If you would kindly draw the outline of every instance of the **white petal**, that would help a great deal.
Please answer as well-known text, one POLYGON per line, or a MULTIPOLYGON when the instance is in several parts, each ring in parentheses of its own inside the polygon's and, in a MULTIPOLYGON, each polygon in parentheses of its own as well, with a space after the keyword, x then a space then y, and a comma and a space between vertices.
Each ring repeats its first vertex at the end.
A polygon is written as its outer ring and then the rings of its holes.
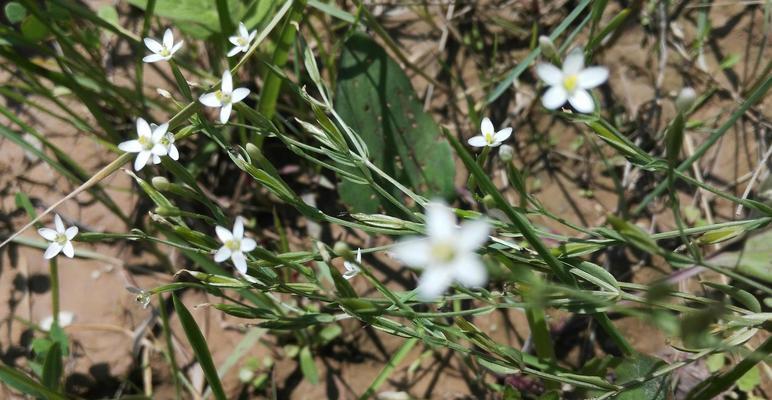
POLYGON ((247 266, 246 259, 243 253, 238 251, 231 254, 231 259, 235 266, 238 271, 242 274, 246 274, 247 270, 247 266))
POLYGON ((357 275, 359 272, 358 270, 350 269, 349 269, 343 273, 342 276, 344 279, 349 280, 357 275))
POLYGON ((62 246, 59 243, 53 242, 51 243, 50 243, 44 254, 44 258, 46 259, 50 259, 56 256, 62 250, 62 246))
POLYGON ((185 41, 179 41, 178 43, 174 44, 174 45, 170 50, 170 54, 174 54, 183 46, 184 42, 185 41))
POLYGON ((63 222, 61 218, 58 214, 55 214, 54 218, 55 226, 57 233, 64 233, 66 229, 63 222))
POLYGON ((552 86, 543 94, 541 99, 543 104, 545 108, 552 110, 556 109, 563 105, 566 101, 568 96, 566 90, 561 86, 552 86))
POLYGON ((428 300, 434 299, 442 295, 448 288, 452 282, 452 272, 441 267, 427 268, 422 274, 419 280, 419 284, 417 288, 419 299, 428 300))
POLYGON ((214 257, 214 261, 219 263, 224 261, 231 257, 231 253, 232 253, 230 249, 225 246, 223 246, 215 253, 214 257))
POLYGON ((584 113, 591 113, 594 109, 594 101, 592 97, 589 92, 583 89, 577 89, 573 94, 568 100, 572 107, 579 112, 584 113))
POLYGON ((549 86, 561 85, 563 78, 563 74, 561 70, 555 66, 551 64, 547 63, 541 63, 536 65, 536 70, 537 76, 549 86))
POLYGON ((75 317, 73 313, 72 312, 64 311, 60 311, 59 314, 59 326, 61 327, 65 327, 69 325, 73 322, 75 317))
POLYGON ((143 58, 143 62, 148 63, 152 63, 164 60, 168 59, 167 58, 158 54, 153 54, 146 56, 143 58))
POLYGON ((243 22, 240 22, 239 25, 239 35, 246 38, 248 35, 249 34, 247 29, 243 22))
POLYGON ((228 103, 223 105, 220 111, 220 122, 225 125, 228 121, 231 113, 232 107, 232 103, 228 103))
POLYGON ((167 28, 164 33, 163 40, 163 45, 166 49, 170 49, 173 45, 173 34, 171 30, 172 29, 167 28))
POLYGON ((144 38, 144 42, 147 48, 154 53, 158 53, 162 51, 163 48, 161 44, 156 40, 152 38, 144 38))
POLYGON ((168 148, 160 143, 156 143, 150 151, 154 156, 163 156, 167 155, 168 151, 168 148))
POLYGON ((231 57, 241 52, 241 48, 240 46, 236 46, 227 53, 227 57, 231 57))
POLYGON ((430 241, 426 238, 410 238, 406 239, 403 239, 397 242, 394 247, 390 250, 390 254, 399 261, 407 265, 418 268, 422 268, 428 264, 430 260, 430 241))
POLYGON ((143 147, 142 146, 139 142, 138 140, 130 140, 120 143, 118 146, 119 149, 123 151, 131 153, 138 152, 142 151, 143 147))
POLYGON ((577 77, 577 81, 578 87, 585 89, 590 89, 598 86, 604 83, 608 79, 609 73, 608 69, 604 67, 598 66, 593 67, 589 67, 584 69, 579 73, 577 77))
POLYGON ((168 123, 164 123, 164 124, 159 125, 152 130, 152 141, 157 143, 158 142, 164 137, 168 129, 169 125, 168 123))
POLYGON ((564 61, 562 70, 564 75, 570 75, 579 73, 584 67, 584 56, 582 48, 576 48, 571 50, 564 61))
POLYGON ((250 238, 243 238, 241 242, 241 251, 245 253, 251 252, 253 250, 257 247, 257 245, 256 241, 250 238))
POLYGON ((240 47, 239 40, 241 37, 237 35, 233 35, 235 36, 231 36, 228 38, 229 42, 235 46, 240 47))
POLYGON ((356 257, 356 261, 357 263, 361 263, 362 259, 361 248, 358 248, 356 257))
POLYGON ((71 226, 65 230, 65 235, 68 241, 71 240, 78 234, 79 230, 77 226, 71 226))
POLYGON ((231 102, 234 103, 240 102, 250 94, 250 90, 246 88, 236 88, 231 94, 231 102))
POLYGON ((168 155, 172 160, 176 160, 175 161, 179 159, 179 155, 178 150, 174 144, 170 144, 168 150, 168 155))
POLYGON ((453 269, 453 276, 457 282, 466 287, 479 287, 484 285, 487 281, 487 271, 478 256, 471 254, 467 256, 457 258, 450 267, 453 269))
POLYGON ((215 92, 210 92, 212 93, 207 93, 203 95, 199 98, 199 101, 204 105, 208 107, 221 107, 222 105, 221 101, 217 98, 217 96, 215 92))
POLYGON ((493 135, 494 133, 494 127, 490 119, 486 117, 482 120, 481 125, 481 130, 483 137, 487 134, 493 135))
POLYGON ((509 128, 505 128, 495 133, 494 137, 494 141, 498 143, 500 143, 504 141, 510 137, 513 129, 511 127, 509 128))
POLYGON ((152 162, 155 166, 156 165, 160 164, 162 160, 161 159, 159 155, 153 154, 152 157, 152 162))
POLYGON ((231 231, 221 226, 217 226, 215 227, 216 233, 221 242, 225 243, 226 242, 233 239, 233 235, 231 231))
POLYGON ((249 35, 248 38, 248 42, 251 43, 254 39, 257 33, 257 30, 253 30, 249 35))
POLYGON ((478 135, 468 139, 468 144, 475 147, 484 147, 488 144, 486 140, 482 135, 478 135))
POLYGON ((433 201, 428 203, 425 210, 426 214, 426 227, 427 235, 433 239, 442 239, 451 237, 457 232, 456 225, 456 216, 448 206, 441 202, 433 201))
POLYGON ((233 84, 231 72, 227 69, 223 72, 223 73, 221 85, 221 91, 225 93, 231 93, 233 89, 233 84))
POLYGON ((233 233, 234 238, 240 240, 243 238, 244 234, 244 222, 243 217, 239 216, 237 216, 234 222, 233 233))
POLYGON ((147 121, 142 118, 138 118, 136 122, 137 132, 137 133, 139 137, 144 137, 151 138, 152 136, 152 131, 147 121))
POLYGON ((62 250, 62 254, 63 252, 67 257, 72 258, 74 257, 74 248, 71 242, 68 239, 65 244, 62 250))
POLYGON ((38 231, 39 235, 43 237, 45 239, 49 241, 53 241, 56 240, 57 234, 57 233, 54 229, 46 228, 39 228, 38 231))
POLYGON ((477 220, 465 222, 461 227, 456 238, 457 248, 462 251, 473 252, 477 250, 481 245, 488 241, 490 229, 489 223, 484 219, 479 219, 477 220))
POLYGON ((137 155, 137 156, 134 163, 134 167, 135 171, 138 171, 142 169, 147 164, 151 157, 152 153, 148 151, 140 151, 137 155))

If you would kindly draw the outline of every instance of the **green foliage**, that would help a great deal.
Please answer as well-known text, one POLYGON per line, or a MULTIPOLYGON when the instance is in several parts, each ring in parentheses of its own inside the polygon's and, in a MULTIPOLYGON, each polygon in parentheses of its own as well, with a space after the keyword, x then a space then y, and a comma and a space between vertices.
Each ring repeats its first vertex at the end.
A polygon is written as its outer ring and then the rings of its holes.
MULTIPOLYGON (((343 119, 361 136, 367 146, 372 162, 396 180, 429 197, 442 197, 448 199, 453 196, 453 179, 455 171, 449 145, 443 140, 438 126, 428 114, 423 111, 423 106, 416 96, 409 80, 397 63, 375 42, 364 34, 353 34, 345 44, 338 68, 338 82, 335 98, 335 108, 343 119)), ((375 213, 388 206, 372 188, 343 179, 339 185, 339 193, 352 212, 375 213)), ((395 190, 393 194, 399 197, 399 192, 395 190)))
POLYGON ((26 10, 23 5, 15 1, 10 1, 5 5, 4 9, 5 15, 9 22, 13 24, 18 23, 23 20, 26 15, 26 10))

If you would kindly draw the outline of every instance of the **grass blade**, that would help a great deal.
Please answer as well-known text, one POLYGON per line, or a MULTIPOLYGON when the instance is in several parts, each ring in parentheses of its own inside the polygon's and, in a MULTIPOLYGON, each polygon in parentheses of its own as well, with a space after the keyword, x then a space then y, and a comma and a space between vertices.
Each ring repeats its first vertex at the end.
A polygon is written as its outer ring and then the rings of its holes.
POLYGON ((178 299, 176 295, 172 295, 173 302, 174 306, 189 342, 209 384, 216 399, 221 400, 225 400, 226 396, 210 354, 206 341, 192 316, 182 303, 178 299))

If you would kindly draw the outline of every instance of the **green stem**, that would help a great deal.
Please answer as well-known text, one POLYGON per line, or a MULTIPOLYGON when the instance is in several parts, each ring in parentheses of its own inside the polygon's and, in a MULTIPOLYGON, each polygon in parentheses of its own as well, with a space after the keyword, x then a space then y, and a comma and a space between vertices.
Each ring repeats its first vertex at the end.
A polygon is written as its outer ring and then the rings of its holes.
POLYGON ((772 337, 768 337, 759 347, 745 358, 732 369, 711 379, 707 380, 705 385, 698 386, 691 392, 687 395, 687 400, 698 399, 712 399, 728 389, 734 385, 738 379, 751 369, 754 365, 763 360, 772 352, 772 337))
POLYGON ((606 313, 595 313, 593 316, 597 323, 604 329, 626 357, 630 357, 636 354, 635 350, 627 341, 610 319, 606 313))
POLYGON ((390 360, 364 393, 358 399, 363 400, 370 398, 380 386, 391 374, 397 366, 410 352, 418 341, 417 337, 406 340, 390 360))
POLYGON ((181 384, 179 378, 180 372, 174 353, 174 349, 171 337, 171 331, 169 325, 168 313, 166 309, 166 303, 161 293, 158 294, 159 304, 159 311, 162 323, 162 328, 167 350, 166 355, 172 369, 173 383, 174 381, 175 389, 176 399, 181 399, 181 384))
POLYGON ((50 269, 51 289, 52 303, 52 307, 53 325, 58 327, 59 325, 60 299, 58 271, 58 267, 57 258, 55 257, 50 259, 49 263, 50 269))

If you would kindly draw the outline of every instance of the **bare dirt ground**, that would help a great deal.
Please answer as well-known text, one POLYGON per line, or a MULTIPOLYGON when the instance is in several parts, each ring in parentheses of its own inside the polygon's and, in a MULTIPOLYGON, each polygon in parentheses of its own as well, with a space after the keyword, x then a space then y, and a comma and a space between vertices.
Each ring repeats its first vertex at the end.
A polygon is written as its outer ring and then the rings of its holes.
MULTIPOLYGON (((169 398, 175 392, 159 349, 162 345, 159 329, 148 329, 148 322, 157 320, 156 304, 144 310, 124 287, 128 285, 147 288, 171 281, 171 276, 146 263, 149 257, 133 252, 130 244, 81 244, 77 247, 97 251, 105 260, 60 258, 61 309, 75 314, 75 321, 66 329, 74 349, 65 366, 68 388, 88 398, 111 397, 151 381, 156 398, 169 398)), ((729 54, 746 54, 747 47, 761 44, 763 17, 760 8, 737 4, 712 7, 713 42, 705 51, 706 73, 684 61, 671 47, 664 69, 660 69, 655 31, 645 30, 635 17, 594 61, 611 69, 611 83, 601 92, 604 99, 626 99, 618 106, 629 121, 646 121, 643 129, 660 130, 674 113, 669 96, 686 84, 701 89, 716 87, 720 92, 693 118, 708 121, 708 126, 688 133, 696 146, 726 117, 727 110, 737 104, 737 73, 752 68, 752 60, 742 59, 733 69, 717 73, 719 63, 729 54)), ((529 111, 538 105, 532 77, 527 71, 515 88, 487 111, 504 126, 514 126, 518 165, 531 171, 528 183, 534 194, 553 212, 581 226, 598 226, 617 209, 617 196, 602 164, 586 145, 578 152, 574 144, 588 133, 542 114, 534 119, 529 111)), ((464 80, 467 94, 479 102, 485 95, 478 84, 495 72, 508 70, 527 53, 523 45, 502 43, 495 59, 488 59, 460 45, 459 26, 479 23, 476 14, 457 6, 457 15, 440 27, 428 24, 408 7, 379 6, 378 18, 399 43, 406 57, 455 90, 451 93, 435 87, 427 104, 437 120, 465 138, 478 132, 467 121, 462 89, 450 84, 438 61, 448 64, 464 80), (445 49, 437 48, 444 31, 451 36, 445 49)), ((262 333, 223 378, 227 390, 233 397, 243 389, 237 375, 240 364, 250 357, 275 359, 271 377, 279 399, 354 398, 363 392, 403 341, 352 321, 343 322, 343 334, 323 350, 315 361, 322 377, 318 386, 304 381, 296 360, 286 358, 279 337, 262 333)), ((24 366, 35 325, 51 313, 49 269, 39 249, 15 245, 0 251, 0 353, 7 364, 24 366)), ((4 234, 24 225, 28 217, 14 204, 14 194, 24 191, 40 210, 75 189, 43 162, 26 158, 17 145, 0 139, 0 231, 4 234)), ((405 391, 417 398, 448 399, 486 397, 484 386, 451 351, 428 352, 417 346, 406 360, 416 360, 413 369, 405 362, 380 391, 405 391)), ((701 164, 704 178, 741 196, 749 170, 756 167, 758 142, 747 119, 732 129, 701 164)), ((222 365, 248 333, 258 336, 260 329, 201 305, 213 300, 187 290, 182 297, 206 335, 216 365, 222 365)), ((33 111, 19 109, 19 113, 89 171, 96 171, 115 157, 103 147, 33 111)), ((87 194, 59 208, 60 216, 88 231, 126 231, 130 229, 87 194)), ((496 339, 520 346, 529 332, 522 312, 512 310, 483 317, 476 322, 496 339)), ((625 319, 617 321, 636 349, 653 353, 666 353, 666 338, 638 320, 625 319)), ((106 181, 109 194, 128 213, 136 208, 141 196, 126 174, 120 171, 106 181)), ((194 364, 176 317, 172 315, 179 361, 194 385, 203 385, 203 376, 194 364)), ((705 209, 693 193, 684 193, 681 203, 693 205, 717 221, 734 219, 732 206, 709 197, 705 209)), ((395 286, 411 286, 413 277, 408 271, 393 271, 387 259, 368 260, 384 272, 384 280, 395 286)), ((657 231, 675 229, 667 207, 655 206, 641 224, 657 231)), ((502 2, 512 8, 499 8, 500 17, 520 21, 534 16, 517 2, 502 2)), ((687 41, 695 36, 694 16, 687 13, 672 24, 687 41)), ((543 7, 541 19, 559 21, 566 13, 563 0, 543 7)), ((635 281, 648 282, 667 272, 643 264, 635 270, 635 281)), ((630 175, 628 192, 645 192, 652 182, 630 175)), ((300 226, 290 229, 292 249, 307 247, 300 226)), ((149 72, 145 82, 151 96, 155 87, 172 87, 149 72)), ((418 95, 427 94, 428 81, 410 72, 418 95)), ((768 121, 770 98, 754 108, 752 114, 768 121)), ((568 233, 565 227, 547 219, 535 221, 559 233, 568 233)), ((568 320, 557 313, 553 322, 558 338, 568 320)), ((443 20, 447 7, 429 6, 425 10, 443 20)), ((577 361, 575 342, 565 349, 577 361)), ((8 390, 0 386, 0 398, 13 398, 8 390)), ((501 377, 488 375, 482 379, 501 381, 501 377)), ((31 229, 24 236, 32 238, 36 235, 31 229)), ((495 7, 481 2, 477 8, 495 7)), ((356 289, 366 291, 364 281, 356 289)), ((763 57, 770 59, 768 46, 763 57)), ((518 201, 513 191, 510 200, 518 201)))

